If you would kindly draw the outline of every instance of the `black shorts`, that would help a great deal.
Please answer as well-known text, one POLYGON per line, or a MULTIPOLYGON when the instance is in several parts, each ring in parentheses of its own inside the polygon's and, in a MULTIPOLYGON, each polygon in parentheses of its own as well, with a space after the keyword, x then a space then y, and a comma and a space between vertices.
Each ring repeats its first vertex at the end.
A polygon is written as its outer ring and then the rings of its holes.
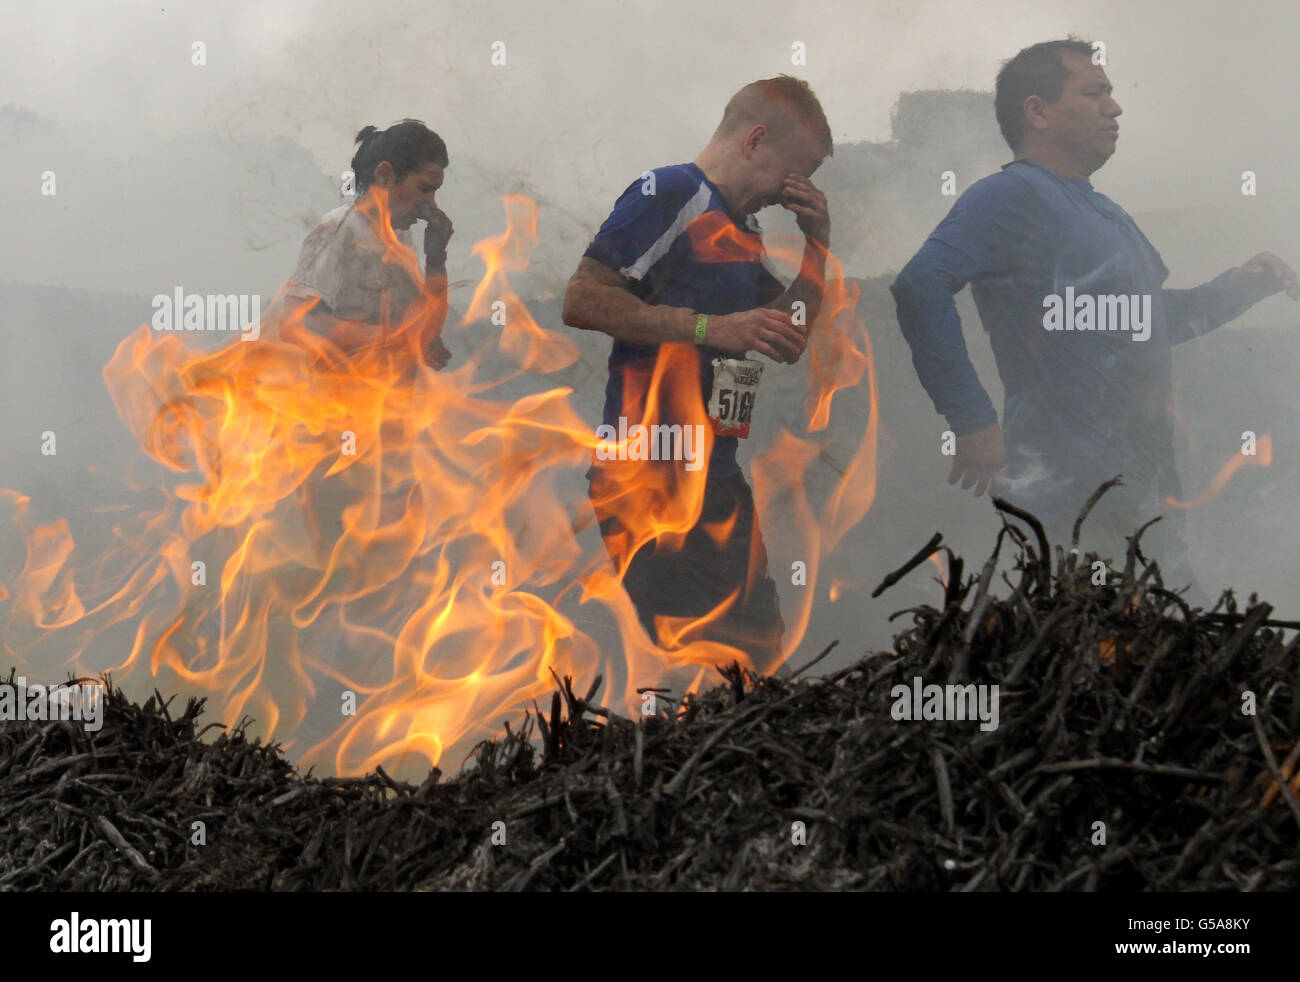
MULTIPOLYGON (((723 616, 684 636, 683 641, 709 640, 728 644, 749 654, 757 671, 768 674, 779 664, 784 625, 779 609, 776 587, 768 572, 767 555, 756 519, 752 494, 743 474, 707 479, 701 515, 678 551, 656 550, 656 543, 646 543, 632 558, 623 583, 650 638, 661 644, 655 625, 655 615, 700 618, 712 611, 739 589, 739 594, 723 616), (702 526, 723 522, 735 513, 735 522, 728 540, 720 545, 702 526)), ((610 538, 620 531, 619 520, 596 508, 601 534, 617 564, 610 538)))

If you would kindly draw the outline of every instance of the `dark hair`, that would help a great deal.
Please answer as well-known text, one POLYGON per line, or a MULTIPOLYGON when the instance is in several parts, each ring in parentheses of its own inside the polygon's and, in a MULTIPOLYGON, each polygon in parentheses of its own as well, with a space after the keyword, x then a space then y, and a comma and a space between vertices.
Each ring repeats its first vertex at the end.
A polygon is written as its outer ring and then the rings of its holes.
POLYGON ((1024 101, 1035 94, 1049 103, 1055 103, 1061 98, 1070 73, 1063 61, 1062 52, 1071 51, 1091 58, 1093 51, 1092 44, 1072 36, 1065 40, 1042 42, 1023 49, 1003 64, 996 81, 995 100, 995 114, 1004 139, 1013 151, 1017 150, 1025 131, 1024 101))
POLYGON ((358 196, 373 182, 375 167, 388 160, 399 180, 422 165, 431 162, 445 168, 449 162, 446 146, 443 140, 418 119, 404 119, 382 131, 371 125, 360 130, 355 139, 359 146, 351 161, 351 169, 355 176, 358 196))

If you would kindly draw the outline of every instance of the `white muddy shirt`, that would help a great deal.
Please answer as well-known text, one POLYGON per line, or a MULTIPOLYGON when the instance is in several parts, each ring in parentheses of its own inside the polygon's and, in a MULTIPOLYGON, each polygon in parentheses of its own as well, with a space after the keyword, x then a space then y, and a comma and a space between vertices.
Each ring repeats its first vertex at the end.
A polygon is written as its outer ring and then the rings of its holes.
MULTIPOLYGON (((360 320, 368 323, 396 325, 409 305, 420 295, 421 286, 400 262, 383 260, 387 248, 366 217, 352 203, 330 210, 305 239, 296 269, 285 288, 285 297, 296 300, 319 298, 333 316, 342 320, 360 320), (385 301, 388 305, 387 316, 383 313, 385 301)), ((396 239, 414 251, 411 229, 395 230, 396 239)))

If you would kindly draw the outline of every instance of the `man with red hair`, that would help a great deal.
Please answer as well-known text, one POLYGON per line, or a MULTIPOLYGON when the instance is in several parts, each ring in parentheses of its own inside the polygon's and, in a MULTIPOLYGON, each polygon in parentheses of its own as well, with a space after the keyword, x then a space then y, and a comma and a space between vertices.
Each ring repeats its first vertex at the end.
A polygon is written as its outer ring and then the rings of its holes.
MULTIPOLYGON (((831 130, 811 88, 802 80, 783 75, 745 85, 730 101, 713 136, 694 162, 649 170, 624 191, 583 257, 565 292, 564 321, 574 327, 606 333, 613 339, 601 430, 624 432, 628 420, 645 421, 646 395, 657 367, 677 366, 665 384, 697 385, 714 431, 700 513, 680 544, 644 541, 632 556, 623 555, 647 517, 643 503, 622 493, 639 469, 664 465, 641 460, 596 460, 588 474, 591 496, 605 542, 617 567, 626 566, 623 582, 650 637, 664 643, 655 617, 699 618, 722 611, 702 626, 698 636, 736 646, 753 656, 760 669, 778 664, 784 629, 749 486, 736 460, 738 441, 745 436, 762 365, 745 356, 754 351, 780 363, 794 363, 801 356, 820 301, 830 224, 826 199, 809 179, 832 148, 831 130), (766 266, 756 211, 777 204, 793 212, 806 241, 800 274, 786 289, 766 266), (664 345, 694 346, 685 374, 664 345)), ((678 425, 671 399, 659 399, 660 423, 678 425)))

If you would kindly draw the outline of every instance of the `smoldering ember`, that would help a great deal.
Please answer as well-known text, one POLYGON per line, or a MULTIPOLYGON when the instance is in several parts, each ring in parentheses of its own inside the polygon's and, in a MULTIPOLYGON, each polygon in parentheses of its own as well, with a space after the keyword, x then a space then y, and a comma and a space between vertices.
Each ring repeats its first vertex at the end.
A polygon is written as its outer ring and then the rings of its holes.
MULTIPOLYGON (((1158 563, 1147 561, 1135 536, 1123 566, 1098 586, 1090 559, 1049 547, 1036 520, 1028 539, 1010 524, 997 539, 1017 549, 1018 582, 1007 599, 989 590, 998 550, 970 576, 957 556, 936 603, 917 607, 893 646, 823 678, 805 677, 830 648, 783 677, 758 677, 734 667, 721 673, 724 684, 685 699, 656 691, 654 714, 630 721, 598 704, 603 680, 557 679, 551 704, 477 749, 461 774, 446 781, 436 767, 419 786, 392 779, 382 767, 355 779, 301 774, 272 746, 203 720, 203 700, 132 702, 117 688, 107 692, 104 730, 94 735, 68 723, 7 723, 0 727, 0 799, 6 848, 0 858, 0 887, 11 890, 368 890, 852 889, 867 890, 1294 890, 1300 887, 1300 802, 1299 636, 1287 642, 1269 604, 1226 598, 1216 613, 1193 610, 1162 585, 1158 563), (1003 717, 998 728, 978 733, 961 721, 899 722, 891 718, 891 688, 944 670, 980 685, 1000 680, 1003 717)), ((937 536, 881 584, 884 590, 943 548, 937 536)))

